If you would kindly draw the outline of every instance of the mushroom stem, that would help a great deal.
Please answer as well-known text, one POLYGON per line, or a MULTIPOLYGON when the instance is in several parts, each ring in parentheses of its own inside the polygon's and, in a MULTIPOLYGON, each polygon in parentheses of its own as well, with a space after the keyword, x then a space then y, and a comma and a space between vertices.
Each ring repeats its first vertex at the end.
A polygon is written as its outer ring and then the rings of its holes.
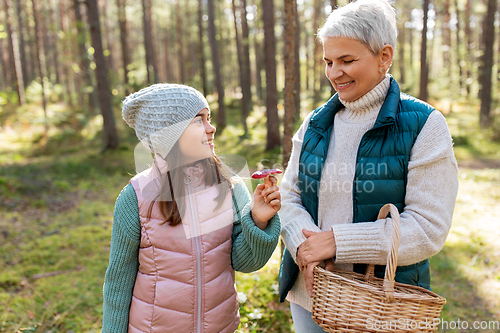
POLYGON ((265 189, 266 189, 272 186, 272 181, 270 180, 270 176, 272 175, 269 175, 265 177, 264 180, 265 189))

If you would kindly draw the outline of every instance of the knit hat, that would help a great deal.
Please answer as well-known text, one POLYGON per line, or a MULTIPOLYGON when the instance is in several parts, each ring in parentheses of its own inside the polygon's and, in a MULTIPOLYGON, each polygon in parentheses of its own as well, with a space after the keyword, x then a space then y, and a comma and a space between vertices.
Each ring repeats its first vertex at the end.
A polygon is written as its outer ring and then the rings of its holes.
POLYGON ((155 84, 145 88, 126 97, 123 103, 122 115, 124 120, 130 127, 135 129, 136 134, 139 140, 154 153, 159 153, 163 158, 167 155, 195 116, 204 108, 209 108, 208 102, 202 94, 194 88, 183 85, 162 83, 164 84, 155 84))

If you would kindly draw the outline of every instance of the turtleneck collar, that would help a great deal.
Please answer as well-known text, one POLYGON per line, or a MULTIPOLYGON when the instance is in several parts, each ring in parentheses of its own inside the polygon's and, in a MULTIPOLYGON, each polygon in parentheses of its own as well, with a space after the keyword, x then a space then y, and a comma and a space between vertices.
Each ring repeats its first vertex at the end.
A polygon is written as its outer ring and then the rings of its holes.
POLYGON ((339 98, 340 102, 345 106, 345 109, 338 113, 342 120, 351 123, 362 123, 376 119, 382 105, 387 95, 390 85, 391 76, 386 73, 386 77, 370 91, 355 101, 346 102, 339 98))

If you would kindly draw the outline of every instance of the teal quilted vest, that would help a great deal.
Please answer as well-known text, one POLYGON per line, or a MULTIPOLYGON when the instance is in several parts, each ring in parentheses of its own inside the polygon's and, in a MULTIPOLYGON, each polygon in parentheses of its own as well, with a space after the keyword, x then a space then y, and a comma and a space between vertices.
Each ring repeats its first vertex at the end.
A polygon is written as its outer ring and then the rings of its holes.
MULTIPOLYGON (((373 128, 366 132, 362 138, 357 152, 356 169, 353 187, 353 223, 375 221, 379 210, 385 203, 393 203, 398 209, 400 213, 404 210, 408 168, 411 150, 417 137, 430 114, 434 109, 429 105, 408 95, 401 93, 397 83, 392 77, 390 87, 373 128)), ((316 225, 318 224, 318 196, 322 170, 327 154, 335 115, 343 106, 336 94, 326 103, 314 111, 304 137, 299 163, 298 179, 302 203, 313 219, 316 225)), ((412 265, 397 267, 395 281, 418 286, 430 289, 430 268, 428 259, 412 265)), ((282 303, 293 286, 299 270, 289 252, 285 249, 281 263, 279 279, 280 300, 282 303)), ((375 275, 383 278, 386 266, 376 266, 375 275)), ((364 273, 366 265, 354 264, 354 271, 364 273)))

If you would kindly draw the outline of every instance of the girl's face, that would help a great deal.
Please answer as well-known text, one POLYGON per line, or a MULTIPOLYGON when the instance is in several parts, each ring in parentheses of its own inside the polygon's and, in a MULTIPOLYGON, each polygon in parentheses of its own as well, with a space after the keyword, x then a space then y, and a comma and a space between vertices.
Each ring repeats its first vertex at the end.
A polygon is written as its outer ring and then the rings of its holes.
POLYGON ((210 112, 206 107, 197 114, 180 137, 178 142, 180 151, 184 159, 184 163, 188 164, 214 156, 214 145, 213 140, 216 129, 210 122, 210 112))
POLYGON ((350 38, 342 37, 326 37, 323 42, 324 52, 324 60, 326 64, 325 73, 341 99, 348 102, 357 100, 376 86, 385 77, 385 73, 391 64, 393 51, 391 46, 387 45, 377 54, 373 54, 367 46, 359 41, 350 38))

